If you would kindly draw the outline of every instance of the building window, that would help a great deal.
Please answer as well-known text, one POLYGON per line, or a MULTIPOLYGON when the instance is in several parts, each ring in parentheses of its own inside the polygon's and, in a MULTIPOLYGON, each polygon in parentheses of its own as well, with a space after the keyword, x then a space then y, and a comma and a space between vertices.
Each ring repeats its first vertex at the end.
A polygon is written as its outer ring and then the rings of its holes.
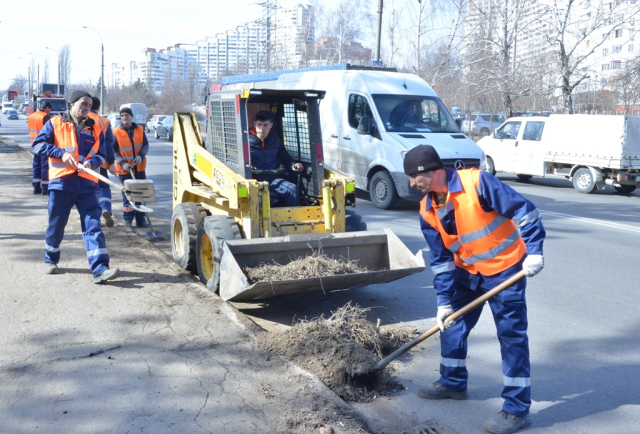
POLYGON ((618 29, 614 31, 614 36, 615 38, 619 38, 622 37, 622 30, 620 29, 618 29))
POLYGON ((633 44, 629 44, 628 47, 628 51, 631 52, 632 52, 634 47, 633 44))
POLYGON ((602 53, 603 57, 608 56, 609 52, 608 48, 603 48, 602 53))
POLYGON ((609 70, 609 66, 611 66, 607 63, 608 64, 603 64, 601 65, 601 69, 602 71, 609 70))
POLYGON ((612 68, 610 69, 620 69, 621 67, 621 61, 613 61, 612 64, 612 68))
POLYGON ((612 48, 612 53, 617 53, 621 52, 622 46, 620 45, 614 45, 612 48))

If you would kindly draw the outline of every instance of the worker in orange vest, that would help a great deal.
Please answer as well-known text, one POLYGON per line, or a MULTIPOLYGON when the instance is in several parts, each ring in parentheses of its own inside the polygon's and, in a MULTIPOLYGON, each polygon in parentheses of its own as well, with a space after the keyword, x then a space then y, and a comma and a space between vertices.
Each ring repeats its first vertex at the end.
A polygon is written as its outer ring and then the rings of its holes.
MULTIPOLYGON (((88 115, 102 127, 105 136, 106 156, 106 162, 100 168, 100 175, 108 178, 108 173, 116 175, 115 161, 113 148, 115 140, 111 127, 110 121, 97 113, 101 105, 100 98, 93 96, 91 110, 88 115)), ((102 212, 102 216, 105 220, 106 227, 113 227, 114 223, 112 216, 112 198, 110 186, 99 179, 98 184, 98 197, 102 212)))
MULTIPOLYGON (((140 126, 133 122, 133 113, 131 109, 127 107, 123 107, 120 111, 120 115, 121 125, 115 128, 113 132, 115 137, 114 151, 117 173, 122 182, 128 179, 132 179, 131 173, 133 172, 136 179, 146 179, 146 157, 149 147, 148 141, 144 132, 144 127, 140 126)), ((126 225, 132 226, 134 218, 138 227, 149 227, 143 212, 135 211, 124 193, 123 194, 123 216, 126 225)), ((141 205, 139 202, 135 205, 141 205)))
MULTIPOLYGON (((482 309, 478 308, 464 315, 457 321, 446 321, 447 317, 520 271, 530 278, 542 270, 544 265, 542 246, 546 235, 538 209, 531 202, 487 172, 474 169, 447 170, 434 148, 429 145, 420 145, 407 152, 404 159, 404 171, 409 177, 411 186, 426 194, 420 205, 420 222, 422 231, 430 249, 430 263, 437 302, 437 322, 441 330, 440 340, 441 346, 440 380, 417 389, 418 396, 425 399, 467 399, 467 337, 479 319, 482 309)), ((531 403, 530 386, 530 369, 525 292, 526 279, 522 279, 489 300, 501 347, 504 386, 502 394, 504 401, 501 413, 486 420, 484 427, 489 433, 511 433, 530 424, 529 411, 531 403)))
MULTIPOLYGON (((34 153, 32 171, 32 178, 33 194, 37 194, 48 195, 48 158, 42 158, 34 153)), ((33 147, 34 140, 38 135, 46 122, 48 122, 51 117, 50 113, 53 107, 50 101, 45 101, 40 104, 39 110, 31 114, 27 119, 27 121, 31 145, 33 147)))
POLYGON ((75 206, 81 218, 83 240, 95 284, 101 284, 118 276, 120 271, 116 268, 109 268, 109 256, 107 251, 105 237, 100 224, 101 209, 97 197, 98 186, 97 179, 86 171, 87 168, 98 169, 106 160, 106 152, 102 127, 88 116, 92 102, 91 96, 86 92, 76 89, 69 99, 70 107, 69 112, 60 116, 56 116, 46 123, 34 142, 34 152, 49 159, 49 224, 46 232, 45 259, 45 274, 58 274, 58 265, 60 258, 60 247, 71 209, 75 206))

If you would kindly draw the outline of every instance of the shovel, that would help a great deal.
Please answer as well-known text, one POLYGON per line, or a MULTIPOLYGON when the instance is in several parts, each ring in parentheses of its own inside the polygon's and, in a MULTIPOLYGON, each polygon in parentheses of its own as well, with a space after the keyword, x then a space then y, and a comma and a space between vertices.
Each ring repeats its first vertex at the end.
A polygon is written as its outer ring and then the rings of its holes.
POLYGON ((131 204, 132 208, 137 211, 147 213, 153 212, 153 209, 140 205, 136 206, 134 202, 155 202, 155 190, 152 182, 144 180, 126 180, 123 186, 118 184, 103 176, 99 173, 89 168, 85 167, 84 170, 88 173, 124 193, 131 204))
MULTIPOLYGON (((150 229, 147 233, 150 241, 166 241, 167 237, 163 233, 159 231, 154 231, 151 221, 147 212, 145 212, 145 218, 148 224, 150 229)), ((131 170, 130 173, 134 181, 138 181, 135 177, 133 170, 131 170)), ((155 190, 153 196, 153 201, 155 201, 155 190)), ((126 180, 125 183, 130 180, 126 180)))
MULTIPOLYGON (((524 271, 520 271, 499 285, 447 317, 444 321, 446 322, 455 320, 479 306, 516 282, 525 276, 524 271)), ((358 375, 374 373, 382 370, 392 361, 404 353, 440 330, 439 326, 436 325, 424 333, 401 347, 389 355, 382 359, 367 372, 357 373, 358 375)))

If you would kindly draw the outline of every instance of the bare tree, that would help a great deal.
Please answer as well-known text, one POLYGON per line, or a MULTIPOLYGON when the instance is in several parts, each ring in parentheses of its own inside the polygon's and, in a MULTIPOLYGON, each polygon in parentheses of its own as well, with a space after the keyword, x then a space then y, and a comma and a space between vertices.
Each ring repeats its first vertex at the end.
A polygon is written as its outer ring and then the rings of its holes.
POLYGON ((38 84, 37 85, 38 73, 38 66, 35 58, 32 56, 29 61, 28 76, 29 86, 28 93, 30 97, 32 93, 37 88, 38 84))
POLYGON ((624 0, 618 0, 609 2, 597 1, 587 11, 578 9, 581 3, 576 0, 554 0, 548 20, 549 28, 547 35, 548 42, 553 45, 557 55, 559 66, 559 83, 557 87, 561 88, 564 110, 568 113, 573 114, 572 92, 589 76, 589 66, 588 61, 596 50, 613 34, 621 30, 626 22, 634 20, 640 11, 636 3, 624 0))
POLYGON ((629 61, 625 62, 624 66, 621 71, 612 78, 611 81, 612 88, 616 90, 618 94, 618 101, 622 104, 625 115, 633 115, 636 108, 636 105, 640 99, 640 56, 639 56, 629 61))
POLYGON ((8 90, 16 91, 20 94, 24 94, 24 93, 27 89, 28 83, 28 79, 23 74, 19 74, 14 77, 8 90))
MULTIPOLYGON (((44 83, 48 83, 49 81, 49 66, 48 59, 45 59, 42 74, 42 78, 41 82, 44 83)), ((38 88, 38 92, 40 91, 38 88)))
POLYGON ((60 84, 66 84, 70 83, 71 64, 70 49, 69 44, 65 44, 59 51, 58 60, 59 70, 60 84))
POLYGON ((397 54, 401 47, 401 39, 399 39, 399 34, 401 19, 403 8, 396 9, 395 0, 391 0, 390 11, 387 17, 387 38, 388 42, 387 63, 388 66, 394 66, 394 56, 397 54))
POLYGON ((319 59, 323 59, 329 64, 339 63, 344 63, 346 59, 345 52, 352 49, 353 43, 362 38, 364 28, 371 24, 371 16, 362 0, 343 0, 334 11, 323 12, 321 18, 316 21, 320 29, 319 42, 316 46, 316 54, 319 59))

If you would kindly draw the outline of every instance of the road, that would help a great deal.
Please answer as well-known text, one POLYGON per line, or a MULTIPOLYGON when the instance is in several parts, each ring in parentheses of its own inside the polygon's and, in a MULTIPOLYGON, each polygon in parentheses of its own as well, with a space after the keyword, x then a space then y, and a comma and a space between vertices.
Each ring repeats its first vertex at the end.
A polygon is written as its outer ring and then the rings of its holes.
MULTIPOLYGON (((498 176, 504 181, 536 204, 541 211, 547 233, 544 271, 528 282, 528 300, 533 397, 531 433, 636 433, 640 424, 640 338, 637 331, 640 327, 640 303, 635 280, 640 272, 637 249, 640 242, 640 191, 623 196, 611 188, 588 195, 576 193, 568 180, 553 178, 522 182, 511 176, 498 176)), ((491 315, 485 313, 469 339, 469 401, 428 402, 415 397, 416 386, 438 379, 439 354, 437 338, 429 339, 395 364, 395 376, 407 388, 396 396, 379 398, 371 404, 355 404, 374 429, 383 429, 393 422, 410 427, 426 426, 428 420, 437 419, 459 433, 481 433, 483 420, 500 410, 502 381, 499 348, 491 315)), ((349 302, 371 309, 371 319, 380 319, 383 325, 407 324, 421 329, 433 326, 436 308, 431 271, 427 271, 389 284, 327 294, 318 293, 283 297, 254 304, 236 304, 237 308, 266 329, 276 331, 288 326, 296 319, 330 315, 331 311, 349 302)), ((390 227, 413 252, 427 248, 418 226, 417 203, 401 203, 397 209, 386 211, 377 209, 361 194, 356 208, 371 229, 390 227)), ((170 236, 171 200, 171 143, 151 138, 147 174, 155 183, 158 196, 152 220, 156 229, 170 236)), ((3 114, 0 134, 28 145, 25 121, 8 121, 3 114)), ((166 254, 171 255, 170 241, 156 243, 166 254)))

